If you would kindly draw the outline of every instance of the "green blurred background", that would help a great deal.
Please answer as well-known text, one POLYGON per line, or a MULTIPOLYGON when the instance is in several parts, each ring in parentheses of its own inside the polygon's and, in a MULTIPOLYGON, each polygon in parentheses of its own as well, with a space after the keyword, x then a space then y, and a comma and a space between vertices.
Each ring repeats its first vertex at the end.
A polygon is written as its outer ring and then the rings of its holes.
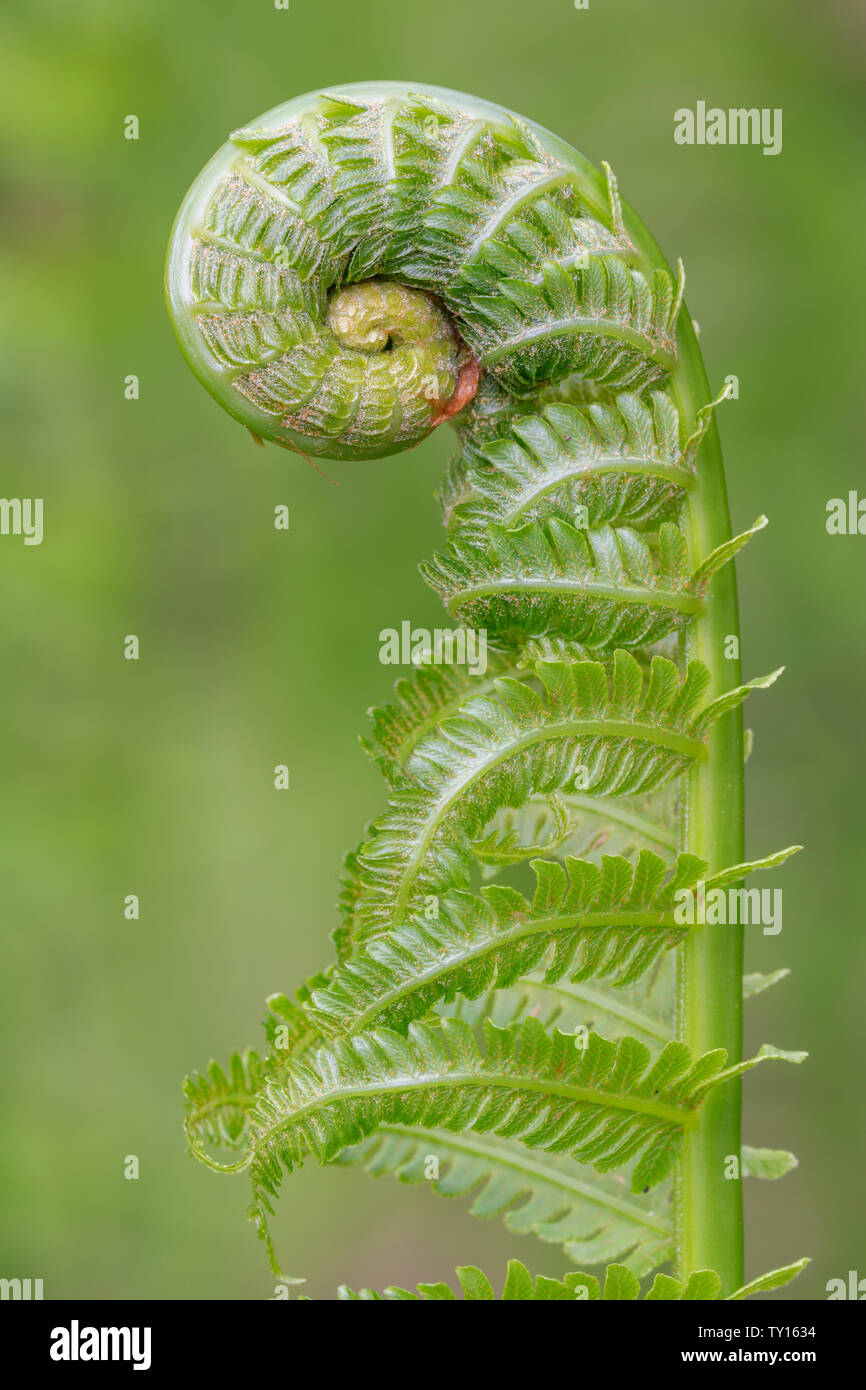
MULTIPOLYGON (((7 318, 2 349, 3 495, 45 498, 44 545, 0 538, 3 739, 0 796, 3 1141, 0 1145, 0 1274, 43 1277, 46 1297, 268 1298, 274 1292, 262 1251, 245 1219, 247 1180, 217 1178, 184 1156, 179 1085, 184 1071, 258 1040, 263 998, 326 963, 340 858, 382 803, 381 779, 356 745, 367 705, 388 697, 391 674, 378 663, 378 631, 407 617, 434 627, 441 611, 415 570, 439 539, 433 491, 450 442, 440 438, 385 462, 328 465, 339 489, 279 448, 261 449, 208 398, 181 360, 162 304, 162 257, 175 210, 189 183, 230 130, 291 96, 340 82, 398 77, 471 91, 530 116, 617 171, 621 186, 671 257, 683 254, 712 384, 736 372, 741 396, 719 414, 736 528, 766 510, 772 523, 739 561, 744 664, 748 676, 787 664, 785 680, 750 704, 749 847, 756 855, 798 840, 809 848, 784 871, 785 927, 778 938, 749 934, 749 969, 793 968, 790 979, 749 1006, 748 1042, 810 1049, 805 1067, 762 1069, 745 1083, 747 1142, 795 1149, 801 1167, 778 1184, 747 1182, 749 1275, 810 1253, 814 1263, 787 1295, 822 1299, 827 1279, 866 1269, 863 1104, 864 897, 862 712, 866 538, 826 535, 825 502, 862 484, 864 9, 860 2, 595 0, 582 12, 568 0, 290 1, 290 7, 212 0, 118 6, 109 0, 27 0, 0 21, 3 52, 0 288, 7 318), (709 104, 784 108, 784 153, 768 159, 756 148, 680 148, 672 140, 674 109, 709 104), (272 768, 291 765, 291 792, 273 791, 272 768), (290 533, 273 530, 273 507, 291 506, 290 533), (141 660, 121 659, 125 634, 140 636, 141 660), (123 918, 126 894, 141 895, 140 921, 123 918), (124 116, 139 115, 140 141, 123 140, 124 116), (140 376, 141 399, 124 400, 126 374, 140 376), (123 1179, 125 1155, 139 1155, 140 1180, 123 1179)), ((339 1281, 376 1285, 445 1277, 459 1261, 498 1267, 510 1253, 553 1275, 567 1266, 556 1251, 467 1217, 465 1205, 358 1173, 309 1165, 285 1185, 274 1227, 284 1269, 307 1277, 309 1294, 331 1299, 339 1281)))

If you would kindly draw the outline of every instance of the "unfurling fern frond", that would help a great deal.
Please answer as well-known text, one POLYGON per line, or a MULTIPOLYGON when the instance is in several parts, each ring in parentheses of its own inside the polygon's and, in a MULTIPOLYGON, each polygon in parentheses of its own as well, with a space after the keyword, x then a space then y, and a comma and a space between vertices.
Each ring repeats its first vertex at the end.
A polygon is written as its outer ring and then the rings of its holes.
POLYGON ((503 989, 528 976, 550 956, 544 977, 547 984, 612 976, 616 984, 627 985, 646 971, 664 950, 679 942, 687 929, 676 924, 671 907, 677 890, 695 885, 705 864, 683 855, 669 880, 664 860, 642 850, 636 865, 621 857, 605 856, 600 867, 591 862, 567 858, 564 866, 549 861, 533 860, 537 888, 530 902, 515 890, 501 886, 485 887, 480 897, 455 892, 441 902, 438 921, 391 929, 330 974, 326 988, 311 993, 316 1019, 326 1029, 348 1025, 354 1030, 374 1022, 397 1026, 458 993, 471 1000, 492 989, 503 989))
POLYGON ((598 401, 582 408, 561 404, 549 404, 537 415, 523 416, 509 423, 508 429, 470 460, 464 455, 458 456, 451 478, 451 496, 459 489, 463 501, 445 511, 449 530, 471 545, 484 546, 491 523, 509 529, 553 515, 573 524, 583 515, 589 528, 604 524, 646 529, 676 516, 685 490, 694 486, 693 457, 697 440, 683 449, 679 437, 679 415, 667 392, 652 391, 649 405, 634 393, 621 393, 611 407, 598 401), (458 484, 456 469, 462 462, 465 470, 458 484))
POLYGON ((544 527, 533 521, 510 531, 491 522, 486 530, 488 547, 476 550, 457 545, 422 568, 423 575, 439 595, 452 617, 463 623, 506 635, 517 632, 524 638, 555 632, 592 648, 649 644, 680 627, 702 607, 688 580, 684 539, 677 528, 664 522, 659 539, 663 562, 656 573, 649 544, 632 528, 606 526, 593 531, 580 530, 555 517, 544 527))
MULTIPOLYGON (((434 1156, 433 1192, 471 1197, 473 1215, 502 1217, 510 1231, 558 1243, 579 1266, 613 1261, 602 1283, 588 1274, 537 1280, 512 1261, 504 1300, 636 1300, 640 1278, 673 1257, 677 1276, 657 1275, 648 1300, 736 1298, 784 1283, 800 1265, 743 1285, 741 1176, 779 1177, 796 1162, 787 1152, 741 1147, 739 1074, 776 1050, 741 1061, 741 1005, 787 973, 743 977, 743 923, 712 924, 677 914, 682 896, 735 886, 752 870, 778 867, 792 850, 747 863, 743 841, 741 701, 776 676, 741 684, 734 557, 766 519, 736 537, 730 528, 715 417, 727 389, 712 398, 684 298, 684 268, 670 269, 611 174, 514 113, 466 95, 390 83, 350 86, 293 100, 235 133, 194 183, 176 219, 166 271, 169 308, 182 353, 210 393, 255 436, 303 454, 367 460, 410 448, 448 421, 458 441, 439 490, 446 544, 421 570, 460 626, 484 629, 484 662, 453 662, 454 646, 398 683, 393 703, 374 709, 366 748, 388 781, 388 804, 346 860, 334 965, 268 1002, 268 1057, 247 1053, 186 1081, 187 1135, 194 1154, 224 1172, 250 1168, 261 1234, 283 1175, 309 1155, 418 1183, 434 1156)), ((385 1292, 390 1299, 454 1299, 447 1284, 385 1292)), ((495 1298, 483 1274, 458 1271, 465 1299, 495 1298)))
POLYGON ((384 1029, 370 1029, 297 1062, 287 1061, 277 1080, 268 1083, 250 1115, 248 1162, 255 1196, 254 1209, 262 1236, 267 1240, 267 1216, 285 1170, 291 1173, 308 1154, 329 1163, 384 1124, 399 1122, 463 1133, 471 1131, 516 1138, 531 1149, 567 1154, 606 1173, 629 1162, 631 1191, 637 1193, 658 1185, 670 1173, 680 1151, 684 1133, 696 1125, 698 1107, 708 1091, 764 1060, 803 1061, 804 1053, 785 1053, 766 1044, 752 1060, 729 1066, 723 1049, 693 1058, 682 1042, 669 1042, 653 1062, 649 1049, 631 1037, 614 1044, 593 1033, 578 1040, 555 1029, 550 1035, 531 1017, 518 1029, 500 1029, 485 1021, 486 1051, 482 1054, 465 1022, 444 1018, 437 1027, 412 1022, 406 1036, 384 1029))
POLYGON ((596 796, 633 795, 655 789, 706 756, 704 733, 717 717, 742 701, 752 688, 769 685, 775 676, 752 682, 697 710, 709 678, 705 666, 692 662, 683 678, 674 664, 656 655, 647 683, 637 662, 625 651, 616 651, 611 682, 600 662, 535 663, 540 692, 524 681, 506 678, 497 681, 494 696, 470 698, 430 736, 417 744, 406 766, 406 782, 394 792, 387 813, 376 822, 358 857, 357 941, 403 920, 418 902, 469 882, 472 841, 501 806, 521 806, 534 794, 581 789, 596 796))
POLYGON ((681 942, 688 928, 678 922, 673 905, 701 880, 707 889, 741 878, 753 869, 782 863, 793 848, 758 864, 742 865, 702 880, 707 864, 689 855, 680 855, 670 875, 663 859, 642 849, 634 862, 620 856, 602 856, 600 865, 566 856, 564 865, 544 860, 532 861, 537 885, 531 901, 512 888, 494 885, 483 889, 480 897, 454 892, 441 902, 438 920, 390 928, 306 990, 305 1006, 323 1033, 357 1033, 373 1025, 400 1029, 443 1001, 449 1003, 457 994, 470 1001, 490 991, 506 990, 541 967, 544 985, 609 978, 620 989, 637 981, 669 949, 681 942))
POLYGON ((460 665, 420 667, 411 677, 399 680, 395 686, 396 702, 383 708, 370 708, 371 729, 369 737, 361 740, 363 747, 378 764, 389 785, 394 786, 404 777, 406 765, 417 744, 426 736, 433 734, 443 720, 457 713, 462 703, 471 695, 494 693, 496 680, 511 671, 513 664, 488 651, 485 677, 473 677, 460 665))
POLYGON ((554 632, 593 649, 648 645, 677 631, 703 610, 702 593, 713 574, 765 524, 765 518, 706 558, 694 573, 689 574, 686 542, 679 529, 667 521, 658 529, 657 562, 649 543, 633 528, 605 526, 585 531, 555 517, 544 527, 533 521, 510 530, 491 522, 486 527, 487 546, 474 548, 457 543, 420 569, 452 615, 466 625, 489 629, 506 640, 520 633, 520 641, 554 632))
POLYGON ((211 1061, 205 1075, 193 1073, 184 1083, 186 1135, 192 1152, 205 1159, 207 1147, 240 1148, 246 1141, 249 1115, 255 1103, 267 1070, 256 1052, 232 1053, 227 1073, 216 1061, 211 1061))

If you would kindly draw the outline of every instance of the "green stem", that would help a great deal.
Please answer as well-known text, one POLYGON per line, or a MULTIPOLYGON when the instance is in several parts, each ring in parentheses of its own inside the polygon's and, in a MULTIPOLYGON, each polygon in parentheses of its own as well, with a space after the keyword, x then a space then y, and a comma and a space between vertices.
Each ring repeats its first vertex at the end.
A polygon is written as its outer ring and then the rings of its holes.
MULTIPOLYGON (((742 1190, 739 1175, 741 1139, 741 1082, 736 1079, 712 1092, 701 1107, 699 1125, 686 1134, 676 1185, 677 1272, 682 1278, 696 1270, 713 1269, 720 1275, 724 1294, 744 1283, 742 1190), (737 1160, 735 1177, 726 1177, 732 1157, 737 1160)), ((698 1055, 723 1046, 732 1065, 742 1059, 743 932, 741 925, 710 926, 689 936, 679 953, 676 1036, 698 1055)), ((714 869, 744 861, 742 712, 738 708, 724 716, 709 734, 707 759, 695 763, 684 779, 679 846, 707 860, 714 869)), ((710 698, 740 683, 739 626, 735 570, 730 563, 713 578, 702 613, 693 620, 686 633, 683 656, 703 661, 711 673, 710 698), (725 656, 726 637, 737 637, 736 656, 725 656)), ((731 538, 730 517, 717 426, 712 420, 697 454, 697 487, 687 495, 683 520, 694 562, 731 538)), ((670 379, 681 420, 687 426, 711 398, 704 365, 688 310, 683 305, 678 328, 678 360, 670 379)), ((641 257, 652 267, 666 264, 653 239, 631 209, 624 207, 626 226, 641 257)))
MULTIPOLYGON (((741 1082, 737 1079, 708 1096, 697 1131, 686 1136, 678 1179, 676 1201, 678 1268, 682 1275, 704 1268, 713 1268, 721 1275, 724 1294, 741 1286, 744 1280, 742 1195, 739 1167, 741 1140, 741 1082), (735 1176, 726 1177, 731 1158, 736 1159, 735 1176)), ((724 1047, 732 1064, 742 1058, 743 931, 740 925, 710 926, 686 940, 679 959, 677 1036, 699 1055, 712 1048, 724 1047)), ((726 862, 739 863, 744 860, 742 714, 738 708, 724 716, 709 734, 709 757, 685 775, 681 828, 682 844, 717 868, 726 862)), ((702 659, 711 671, 713 694, 740 681, 739 658, 725 658, 725 638, 739 634, 736 583, 732 565, 715 577, 703 617, 693 623, 686 640, 687 656, 702 659)), ((699 452, 699 491, 687 502, 687 514, 697 553, 704 553, 731 535, 717 432, 713 424, 699 452)), ((702 366, 695 344, 692 364, 683 355, 681 371, 702 366)))

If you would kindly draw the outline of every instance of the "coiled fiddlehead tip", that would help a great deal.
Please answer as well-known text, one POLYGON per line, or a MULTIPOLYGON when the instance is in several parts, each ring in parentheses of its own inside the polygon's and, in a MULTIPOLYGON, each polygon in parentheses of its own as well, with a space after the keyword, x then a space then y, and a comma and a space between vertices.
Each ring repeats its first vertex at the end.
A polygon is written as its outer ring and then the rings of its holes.
MULTIPOLYGON (((456 416, 474 398, 481 367, 462 340, 454 318, 430 285, 407 284, 388 274, 390 228, 383 231, 380 193, 394 177, 380 119, 388 104, 309 97, 266 117, 252 129, 236 133, 192 185, 177 217, 169 245, 166 279, 168 309, 178 341, 193 371, 216 399, 260 439, 334 458, 380 457, 415 445, 437 425, 456 416), (357 157, 360 148, 370 186, 352 194, 347 187, 346 146, 357 157)), ((357 178, 357 159, 348 159, 353 180, 357 178)))
MULTIPOLYGON (((339 289, 330 296, 326 324, 342 348, 370 356, 392 353, 392 357, 369 367, 385 368, 389 384, 399 381, 402 387, 402 426, 406 444, 416 442, 434 426, 452 417, 470 401, 475 393, 480 373, 477 362, 466 349, 449 314, 432 294, 388 280, 373 279, 339 289)), ((372 383, 368 376, 364 386, 368 391, 372 383)))

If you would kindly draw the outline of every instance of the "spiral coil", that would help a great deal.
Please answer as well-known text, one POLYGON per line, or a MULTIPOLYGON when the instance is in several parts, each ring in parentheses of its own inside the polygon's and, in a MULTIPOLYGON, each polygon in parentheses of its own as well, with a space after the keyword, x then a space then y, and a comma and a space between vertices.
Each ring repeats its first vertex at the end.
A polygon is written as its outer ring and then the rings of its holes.
MULTIPOLYGON (((492 647, 488 674, 431 666, 398 683, 395 703, 375 711, 367 746, 389 783, 388 805, 347 860, 335 965, 296 992, 269 1000, 269 1059, 249 1055, 187 1082, 188 1134, 197 1154, 226 1172, 251 1167, 261 1233, 282 1174, 311 1150, 327 1161, 400 1121, 400 1105, 447 1129, 481 1127, 609 1169, 643 1149, 631 1189, 638 1195, 670 1174, 712 1076, 726 1076, 714 1019, 694 1038, 711 1049, 691 1066, 688 1046, 669 1041, 656 1068, 682 1078, 664 1115, 650 1080, 637 1087, 634 1114, 616 1088, 648 1064, 648 1049, 625 1033, 624 1014, 602 992, 629 987, 652 993, 684 934, 670 916, 675 893, 696 883, 708 861, 707 825, 689 824, 688 779, 709 762, 708 730, 773 676, 722 692, 718 635, 737 618, 732 584, 709 613, 709 582, 764 521, 731 539, 720 466, 702 503, 697 457, 719 399, 710 402, 690 322, 681 323, 684 274, 672 275, 638 220, 621 204, 616 181, 541 128, 471 96, 388 83, 299 98, 235 134, 194 183, 178 215, 169 250, 166 295, 180 346, 201 382, 260 439, 341 459, 381 457, 410 447, 449 420, 459 443, 440 486, 446 544, 421 570, 457 623, 486 630, 492 647), (569 1003, 544 1004, 545 984, 596 980, 610 1041, 592 1040, 580 1078, 607 1098, 575 1112, 575 1145, 553 1140, 559 1105, 540 1098, 540 1074, 567 1046, 533 1021, 575 1020, 569 1003), (497 1084, 516 1087, 509 1123, 497 1097, 449 1100, 448 1086, 482 1087, 515 1040, 492 1031, 493 1062, 473 1054, 454 1011, 475 1026, 487 1007, 525 1038, 497 1084), (537 882, 531 901, 501 885, 473 894, 478 880, 530 862, 537 882), (239 1163, 215 1164, 202 1142, 248 1147, 239 1163), (527 1083, 522 1058, 541 1070, 527 1083), (699 653, 691 637, 706 616, 699 653), (307 1065, 310 1047, 332 1046, 307 1065)), ((719 878, 742 877, 737 811, 727 818, 719 878)), ((672 990, 665 976, 648 1025, 653 1039, 672 1036, 672 990)), ((641 1272, 670 1255, 671 1227, 661 1222, 635 1261, 641 1272)), ((737 731, 710 767, 715 783, 736 786, 737 731)), ((723 1154, 740 1124, 735 1104, 715 1141, 723 1154)), ((645 1239, 618 1231, 619 1251, 645 1239)), ((737 1058, 736 1020, 724 1040, 737 1058)), ((724 978, 738 1001, 735 965, 724 978)), ((782 863, 789 850, 753 866, 782 863)))

